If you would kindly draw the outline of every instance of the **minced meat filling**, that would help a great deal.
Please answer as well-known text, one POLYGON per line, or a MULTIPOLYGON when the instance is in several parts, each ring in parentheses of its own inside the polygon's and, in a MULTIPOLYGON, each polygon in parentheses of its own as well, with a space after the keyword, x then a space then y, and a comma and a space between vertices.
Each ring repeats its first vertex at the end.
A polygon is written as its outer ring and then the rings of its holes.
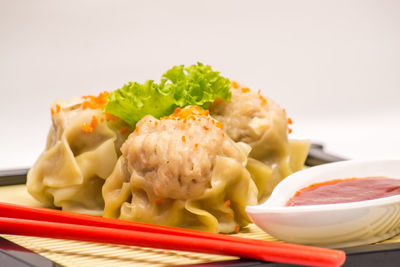
POLYGON ((210 185, 211 176, 217 156, 225 156, 241 162, 241 153, 232 140, 223 132, 223 125, 209 116, 208 112, 197 107, 190 106, 182 110, 178 109, 170 116, 156 119, 150 115, 146 116, 137 124, 136 129, 130 136, 121 149, 123 156, 128 160, 128 170, 144 178, 144 183, 148 190, 152 190, 156 196, 161 198, 184 199, 194 198, 201 195, 210 185))

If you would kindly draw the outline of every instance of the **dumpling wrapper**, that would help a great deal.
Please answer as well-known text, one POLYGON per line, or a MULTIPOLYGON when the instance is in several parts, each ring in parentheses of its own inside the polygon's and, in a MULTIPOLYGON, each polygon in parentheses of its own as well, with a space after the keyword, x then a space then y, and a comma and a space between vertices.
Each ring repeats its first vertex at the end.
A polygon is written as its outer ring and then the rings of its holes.
POLYGON ((271 99, 265 98, 259 93, 252 92, 248 88, 243 87, 236 83, 233 83, 231 102, 221 101, 215 101, 210 107, 211 115, 219 121, 223 123, 228 134, 235 142, 243 142, 251 146, 251 151, 248 158, 247 168, 250 172, 259 189, 258 196, 258 202, 261 203, 265 201, 279 182, 292 173, 301 170, 304 166, 310 144, 308 140, 288 140, 288 120, 285 111, 271 99))
POLYGON ((103 122, 98 121, 92 132, 85 132, 82 127, 83 123, 90 124, 94 117, 98 120, 104 116, 102 109, 82 109, 83 98, 76 98, 69 101, 56 101, 52 106, 52 124, 47 139, 46 147, 32 168, 28 171, 27 182, 28 192, 39 201, 49 206, 59 207, 63 210, 98 215, 103 215, 104 202, 101 194, 101 190, 106 177, 110 175, 120 154, 119 149, 128 134, 120 134, 117 127, 123 127, 124 123, 104 120, 103 122))
POLYGON ((231 233, 246 225, 250 222, 245 210, 246 205, 256 205, 258 190, 248 171, 245 167, 248 153, 251 148, 245 144, 236 144, 220 129, 215 126, 215 121, 210 117, 201 115, 192 119, 182 121, 176 120, 158 120, 150 116, 145 116, 137 125, 138 133, 133 132, 122 148, 123 155, 119 159, 113 172, 107 179, 103 187, 103 195, 105 202, 104 216, 134 221, 202 230, 213 232, 231 233), (192 196, 181 193, 180 188, 161 188, 157 185, 163 180, 165 187, 176 186, 177 183, 152 175, 160 171, 164 173, 170 173, 170 180, 180 179, 178 184, 192 192, 192 196), (211 168, 210 177, 202 177, 209 179, 204 188, 200 189, 191 177, 195 177, 199 167, 204 169, 199 173, 207 173, 208 168, 211 168), (171 163, 180 163, 180 167, 172 166, 170 170, 165 169, 171 163), (203 144, 199 144, 197 140, 204 140, 203 144), (209 145, 214 142, 221 145, 209 145), (155 185, 149 187, 150 182, 155 185), (195 190, 190 189, 194 185, 195 190), (186 127, 186 123, 191 125, 186 127), (197 154, 192 153, 197 150, 197 154))

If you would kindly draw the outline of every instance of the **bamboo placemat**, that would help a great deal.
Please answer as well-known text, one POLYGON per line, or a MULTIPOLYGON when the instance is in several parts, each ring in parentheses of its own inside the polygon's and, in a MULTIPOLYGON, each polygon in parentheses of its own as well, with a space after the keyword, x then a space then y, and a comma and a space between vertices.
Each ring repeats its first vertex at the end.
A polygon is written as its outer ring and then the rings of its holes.
MULTIPOLYGON (((67 240, 10 235, 0 235, 3 237, 54 261, 64 266, 108 266, 112 267, 121 266, 169 266, 174 265, 203 263, 207 262, 238 259, 234 257, 207 254, 186 252, 178 251, 116 245, 86 242, 67 240)), ((238 236, 268 240, 275 240, 275 239, 258 229, 254 224, 249 227, 245 227, 244 232, 239 233, 238 236)))
MULTIPOLYGON (((233 257, 208 254, 186 252, 138 247, 96 243, 56 239, 9 235, 0 235, 9 240, 67 267, 100 266, 108 266, 112 267, 123 266, 166 266, 186 264, 192 264, 237 259, 233 257)), ((36 201, 27 193, 24 185, 0 187, 0 201, 35 206, 41 205, 36 201)), ((277 241, 277 240, 254 225, 254 223, 240 230, 240 232, 234 236, 265 240, 277 241)), ((380 243, 395 243, 400 242, 400 235, 390 239, 380 243)))
MULTIPOLYGON (((110 266, 114 267, 121 266, 166 266, 182 264, 192 264, 216 261, 238 259, 234 257, 208 254, 157 249, 107 244, 96 243, 57 239, 10 235, 0 235, 9 240, 67 267, 72 266, 110 266)), ((0 201, 5 202, 34 206, 41 206, 41 204, 31 197, 26 190, 25 185, 0 186, 0 201)), ((241 230, 241 232, 234 235, 250 238, 268 240, 277 240, 267 234, 254 225, 250 225, 241 230)))

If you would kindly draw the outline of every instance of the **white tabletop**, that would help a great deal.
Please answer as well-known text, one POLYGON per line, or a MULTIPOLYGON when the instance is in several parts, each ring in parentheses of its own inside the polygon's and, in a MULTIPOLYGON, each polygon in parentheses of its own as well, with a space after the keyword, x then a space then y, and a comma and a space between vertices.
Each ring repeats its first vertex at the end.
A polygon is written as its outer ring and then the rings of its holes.
POLYGON ((226 76, 239 81, 275 100, 285 108, 294 120, 292 138, 305 138, 324 144, 329 152, 350 158, 400 157, 400 15, 400 1, 221 1, 208 0, 204 1, 105 1, 91 0, 53 1, 49 0, 21 1, 0 1, 0 120, 1 124, 0 153, 0 169, 6 169, 31 166, 43 149, 50 124, 50 105, 57 98, 65 99, 115 89, 132 80, 142 82, 147 79, 158 79, 165 70, 174 65, 201 62, 209 64, 226 76))

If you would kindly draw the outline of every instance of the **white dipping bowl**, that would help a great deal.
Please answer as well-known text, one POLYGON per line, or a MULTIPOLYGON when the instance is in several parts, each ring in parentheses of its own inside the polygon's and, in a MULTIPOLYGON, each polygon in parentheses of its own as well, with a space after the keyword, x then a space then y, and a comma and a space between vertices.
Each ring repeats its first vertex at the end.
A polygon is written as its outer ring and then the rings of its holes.
POLYGON ((346 203, 299 206, 285 206, 286 202, 299 190, 313 184, 337 179, 374 177, 379 176, 400 179, 400 159, 392 159, 388 160, 352 160, 326 164, 306 169, 290 175, 277 185, 270 197, 265 203, 255 206, 247 206, 246 211, 254 223, 263 230, 282 241, 333 248, 342 248, 373 243, 387 239, 400 233, 400 195, 370 200, 346 203))

